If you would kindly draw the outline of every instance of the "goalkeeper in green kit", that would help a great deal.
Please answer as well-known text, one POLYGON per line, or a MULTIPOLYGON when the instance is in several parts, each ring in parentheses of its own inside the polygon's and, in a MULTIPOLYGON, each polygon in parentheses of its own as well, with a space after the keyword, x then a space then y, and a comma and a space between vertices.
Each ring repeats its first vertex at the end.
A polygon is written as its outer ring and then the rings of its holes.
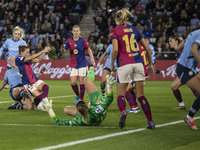
POLYGON ((57 116, 55 114, 52 108, 52 100, 48 101, 48 99, 42 100, 42 104, 44 108, 49 114, 53 122, 57 125, 76 126, 98 126, 105 119, 108 107, 112 103, 113 99, 112 86, 115 81, 115 78, 111 76, 112 75, 106 77, 107 81, 107 96, 105 100, 103 98, 96 87, 93 82, 95 77, 94 74, 94 67, 90 67, 90 69, 87 76, 86 75, 85 83, 85 87, 89 96, 90 104, 90 106, 87 106, 85 102, 81 100, 80 99, 77 103, 75 108, 74 106, 69 106, 65 107, 64 111, 69 115, 74 116, 75 118, 68 120, 59 120, 57 116))

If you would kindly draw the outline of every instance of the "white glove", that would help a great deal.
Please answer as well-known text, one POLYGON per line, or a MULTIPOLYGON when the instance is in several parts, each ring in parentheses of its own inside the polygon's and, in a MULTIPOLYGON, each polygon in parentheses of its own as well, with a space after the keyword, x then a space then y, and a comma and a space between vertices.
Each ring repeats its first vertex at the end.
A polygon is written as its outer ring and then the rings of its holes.
POLYGON ((41 102, 44 109, 44 110, 48 112, 51 117, 55 116, 55 114, 52 108, 52 100, 48 101, 47 97, 46 99, 45 97, 41 102))
POLYGON ((115 77, 114 77, 111 75, 106 75, 107 89, 107 93, 111 93, 112 91, 112 86, 116 81, 115 82, 115 77))

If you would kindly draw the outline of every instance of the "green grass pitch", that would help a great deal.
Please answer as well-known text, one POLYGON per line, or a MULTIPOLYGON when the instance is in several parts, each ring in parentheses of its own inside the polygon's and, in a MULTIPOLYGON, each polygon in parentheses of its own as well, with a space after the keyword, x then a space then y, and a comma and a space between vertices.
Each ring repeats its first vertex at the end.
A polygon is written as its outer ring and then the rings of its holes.
MULTIPOLYGON (((79 127, 55 126, 51 120, 47 112, 43 112, 34 110, 33 111, 7 110, 7 107, 13 103, 9 95, 9 90, 5 89, 0 92, 0 150, 22 150, 37 149, 52 146, 56 146, 60 144, 98 137, 115 133, 122 133, 126 131, 133 131, 135 133, 120 135, 94 141, 76 144, 66 147, 61 147, 56 149, 63 150, 69 149, 78 150, 138 150, 180 150, 193 149, 191 150, 199 149, 200 139, 200 130, 194 131, 190 130, 185 123, 181 122, 173 125, 167 125, 162 127, 158 127, 154 130, 145 130, 143 129, 147 124, 146 118, 143 112, 141 111, 137 114, 127 114, 126 127, 122 130, 118 126, 120 115, 116 101, 116 88, 114 85, 114 100, 109 109, 106 118, 99 127, 79 127), (141 131, 135 132, 137 129, 141 129, 141 131)), ((186 110, 176 110, 174 109, 178 104, 174 97, 170 88, 171 81, 147 81, 145 84, 145 95, 149 102, 151 107, 153 119, 156 125, 166 124, 171 122, 175 122, 183 119, 183 118, 188 112, 195 98, 190 89, 185 85, 180 88, 183 99, 187 107, 186 110)), ((59 119, 70 119, 71 117, 63 113, 63 108, 68 105, 73 106, 73 103, 75 96, 73 92, 69 81, 61 80, 46 80, 50 88, 49 97, 53 97, 53 108, 59 119)), ((196 124, 200 129, 200 120, 196 120, 196 124)), ((99 81, 94 81, 100 91, 99 81)), ((89 101, 87 94, 85 92, 85 102, 89 101)), ((199 116, 199 112, 196 115, 197 118, 199 116)), ((129 106, 127 102, 127 110, 129 106)))

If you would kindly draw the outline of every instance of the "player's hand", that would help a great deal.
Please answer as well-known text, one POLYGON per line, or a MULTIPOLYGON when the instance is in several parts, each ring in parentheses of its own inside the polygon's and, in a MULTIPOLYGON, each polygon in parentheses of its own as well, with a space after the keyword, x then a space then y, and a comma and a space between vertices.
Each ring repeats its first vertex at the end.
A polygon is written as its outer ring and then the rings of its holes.
POLYGON ((46 71, 46 67, 44 67, 40 70, 40 74, 42 74, 46 71))
POLYGON ((65 45, 63 43, 61 46, 61 51, 62 53, 66 52, 65 45))
POLYGON ((116 82, 115 77, 111 75, 106 75, 106 78, 107 84, 112 85, 116 82))
POLYGON ((147 69, 149 73, 155 74, 153 73, 155 73, 153 65, 149 65, 147 69))
POLYGON ((116 82, 115 77, 114 77, 111 75, 106 75, 107 89, 107 93, 111 93, 112 91, 112 85, 116 82))
POLYGON ((115 68, 113 64, 111 64, 111 71, 115 73, 116 72, 115 68))
POLYGON ((52 109, 52 100, 49 101, 47 98, 44 98, 41 102, 42 105, 45 111, 49 112, 50 109, 52 109))
POLYGON ((47 45, 43 51, 44 53, 48 53, 51 49, 52 48, 48 46, 47 45))

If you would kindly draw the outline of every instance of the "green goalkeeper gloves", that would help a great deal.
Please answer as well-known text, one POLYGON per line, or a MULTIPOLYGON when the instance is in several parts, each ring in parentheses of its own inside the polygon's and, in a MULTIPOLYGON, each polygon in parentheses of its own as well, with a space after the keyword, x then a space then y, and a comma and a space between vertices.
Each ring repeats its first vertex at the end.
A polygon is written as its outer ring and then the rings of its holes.
POLYGON ((114 77, 111 75, 106 75, 107 89, 107 93, 110 94, 112 93, 112 86, 116 81, 115 82, 115 77, 114 77))

